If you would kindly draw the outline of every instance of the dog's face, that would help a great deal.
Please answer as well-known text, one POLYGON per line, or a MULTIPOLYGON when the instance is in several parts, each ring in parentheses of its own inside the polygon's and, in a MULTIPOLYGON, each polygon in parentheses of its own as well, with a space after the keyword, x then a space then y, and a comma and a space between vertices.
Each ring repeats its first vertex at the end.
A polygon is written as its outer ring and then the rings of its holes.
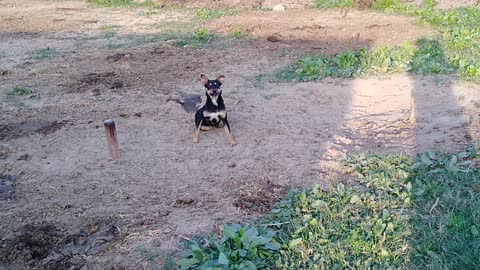
POLYGON ((214 80, 209 80, 208 77, 202 74, 200 77, 200 82, 204 85, 206 89, 206 93, 212 98, 216 98, 220 93, 221 95, 221 91, 220 87, 224 82, 225 77, 221 75, 222 76, 218 76, 218 78, 214 80))

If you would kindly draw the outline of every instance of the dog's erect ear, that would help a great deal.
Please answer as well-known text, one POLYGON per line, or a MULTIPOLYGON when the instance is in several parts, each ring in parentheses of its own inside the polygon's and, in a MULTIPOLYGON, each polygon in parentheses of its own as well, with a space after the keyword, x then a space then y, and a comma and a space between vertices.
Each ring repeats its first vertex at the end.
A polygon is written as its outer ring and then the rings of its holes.
POLYGON ((208 80, 208 77, 202 74, 201 75, 199 80, 203 85, 207 84, 208 80))
POLYGON ((220 76, 219 75, 217 79, 222 85, 224 83, 225 77, 226 76, 221 75, 220 76))

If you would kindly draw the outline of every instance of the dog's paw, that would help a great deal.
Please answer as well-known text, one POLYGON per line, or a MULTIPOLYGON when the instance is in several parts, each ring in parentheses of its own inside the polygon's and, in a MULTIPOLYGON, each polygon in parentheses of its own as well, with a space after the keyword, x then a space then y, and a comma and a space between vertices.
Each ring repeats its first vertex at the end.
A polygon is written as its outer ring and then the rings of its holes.
POLYGON ((193 140, 194 143, 198 143, 199 142, 199 138, 198 137, 194 137, 193 140))
POLYGON ((233 140, 229 140, 228 143, 230 146, 235 146, 237 143, 232 139, 233 140))

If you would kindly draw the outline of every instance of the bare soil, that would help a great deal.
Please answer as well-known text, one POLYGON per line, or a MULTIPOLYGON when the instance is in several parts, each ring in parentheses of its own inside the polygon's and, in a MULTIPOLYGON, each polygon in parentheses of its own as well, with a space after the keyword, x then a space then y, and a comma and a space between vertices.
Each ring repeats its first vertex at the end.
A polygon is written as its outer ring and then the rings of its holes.
POLYGON ((362 151, 416 153, 433 149, 457 151, 480 139, 480 87, 476 84, 459 81, 453 76, 415 76, 403 74, 380 78, 332 79, 308 83, 273 83, 269 75, 307 52, 332 53, 345 49, 396 44, 432 33, 431 29, 414 26, 410 18, 356 11, 341 19, 332 11, 290 10, 283 12, 248 12, 207 22, 206 27, 226 34, 233 25, 244 25, 251 34, 249 38, 239 40, 221 39, 202 49, 176 47, 172 41, 150 43, 113 49, 104 46, 114 42, 157 32, 148 25, 188 19, 191 14, 177 10, 163 10, 149 17, 142 16, 143 9, 112 9, 93 7, 79 1, 17 1, 15 9, 4 0, 0 4, 0 68, 10 71, 0 78, 0 269, 156 269, 167 262, 179 248, 178 243, 195 235, 218 230, 223 223, 238 222, 264 213, 291 188, 319 184, 325 187, 344 176, 338 161, 348 153, 362 151), (204 90, 197 80, 201 72, 213 78, 221 73, 227 78, 222 90, 237 146, 229 147, 222 129, 202 132, 199 145, 192 142, 194 128, 192 107, 197 105, 196 95, 204 95, 204 90), (102 121, 108 118, 116 119, 121 159, 110 162, 102 121), (11 96, 12 89, 19 85, 31 87, 41 97, 11 96), (54 47, 59 54, 41 59, 32 58, 32 51, 54 47), (118 37, 104 36, 105 26, 120 25, 118 37), (415 100, 414 119, 408 120, 412 96, 415 100), (278 42, 267 41, 272 34, 279 34, 278 42), (86 20, 99 20, 93 28, 86 20), (56 18, 64 18, 61 23, 53 23, 56 18))

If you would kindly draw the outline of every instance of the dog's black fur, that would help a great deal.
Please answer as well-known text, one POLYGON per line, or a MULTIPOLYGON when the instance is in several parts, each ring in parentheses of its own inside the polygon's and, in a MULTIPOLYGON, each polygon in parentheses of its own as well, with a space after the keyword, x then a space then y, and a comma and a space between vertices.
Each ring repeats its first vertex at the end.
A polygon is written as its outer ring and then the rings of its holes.
POLYGON ((205 105, 198 110, 195 115, 195 119, 196 131, 194 137, 194 142, 198 143, 199 139, 199 133, 202 127, 221 127, 222 123, 227 136, 228 143, 233 146, 235 143, 232 137, 231 132, 230 126, 227 119, 227 113, 225 109, 225 105, 222 96, 221 97, 222 92, 220 88, 224 81, 225 76, 220 76, 214 80, 209 80, 208 77, 202 74, 200 80, 206 89, 206 97, 207 99, 205 105))

